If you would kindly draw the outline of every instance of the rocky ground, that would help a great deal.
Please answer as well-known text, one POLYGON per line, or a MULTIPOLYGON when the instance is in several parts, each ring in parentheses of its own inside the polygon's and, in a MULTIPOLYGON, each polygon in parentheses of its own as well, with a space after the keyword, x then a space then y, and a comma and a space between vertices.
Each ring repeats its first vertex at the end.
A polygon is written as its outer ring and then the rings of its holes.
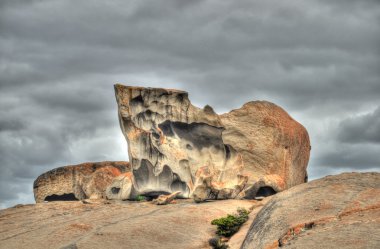
POLYGON ((380 248, 380 173, 346 173, 338 175, 325 177, 306 184, 299 185, 276 195, 269 201, 256 216, 249 230, 242 249, 260 248, 300 248, 317 249, 322 248, 357 249, 380 248))
MULTIPOLYGON (((43 203, 32 205, 22 205, 0 211, 0 248, 128 248, 209 248, 207 240, 214 235, 216 228, 210 224, 211 220, 235 212, 237 207, 249 208, 259 202, 255 201, 231 200, 209 202, 197 204, 190 200, 177 200, 175 204, 161 206, 155 205, 150 202, 94 202, 90 204, 85 204, 80 201, 67 201, 43 203)), ((241 243, 244 238, 239 238, 241 243)))
POLYGON ((227 242, 231 249, 239 249, 303 248, 318 249, 339 248, 354 249, 380 248, 380 173, 346 173, 334 176, 330 176, 297 186, 260 201, 250 200, 224 200, 195 203, 191 200, 175 200, 175 204, 163 205, 156 205, 151 202, 111 201, 66 201, 43 203, 32 205, 20 205, 0 211, 0 248, 132 248, 144 249, 149 248, 209 248, 207 240, 214 236, 216 228, 210 224, 211 220, 233 213, 240 207, 252 210, 248 222, 227 242))

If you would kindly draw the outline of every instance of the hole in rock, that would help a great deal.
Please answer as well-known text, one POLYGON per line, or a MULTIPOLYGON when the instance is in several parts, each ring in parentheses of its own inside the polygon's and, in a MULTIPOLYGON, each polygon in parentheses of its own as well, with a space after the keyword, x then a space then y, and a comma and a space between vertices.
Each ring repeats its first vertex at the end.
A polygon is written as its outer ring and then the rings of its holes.
POLYGON ((156 132, 152 132, 152 136, 156 139, 160 139, 160 135, 156 132))
POLYGON ((230 159, 231 155, 230 145, 226 144, 224 145, 225 149, 226 157, 227 160, 230 159))
POLYGON ((276 194, 276 192, 273 188, 268 186, 263 186, 265 187, 260 187, 258 191, 257 192, 256 197, 265 197, 270 196, 276 194))
POLYGON ((179 101, 181 104, 183 102, 185 98, 184 94, 178 94, 176 97, 177 101, 179 101))
POLYGON ((44 200, 47 201, 76 201, 78 200, 73 193, 68 193, 70 194, 56 195, 54 194, 46 197, 44 200))
POLYGON ((116 187, 112 187, 111 190, 112 194, 118 194, 120 190, 120 188, 116 187))
POLYGON ((138 96, 134 98, 130 101, 131 106, 142 105, 143 105, 144 101, 141 95, 138 96))
POLYGON ((174 136, 175 133, 180 139, 185 140, 191 143, 193 148, 194 147, 200 150, 205 147, 208 148, 212 146, 217 146, 219 150, 223 148, 223 144, 222 135, 223 128, 217 127, 212 126, 204 123, 191 123, 189 124, 181 122, 174 122, 167 120, 157 126, 161 129, 165 136, 174 136))

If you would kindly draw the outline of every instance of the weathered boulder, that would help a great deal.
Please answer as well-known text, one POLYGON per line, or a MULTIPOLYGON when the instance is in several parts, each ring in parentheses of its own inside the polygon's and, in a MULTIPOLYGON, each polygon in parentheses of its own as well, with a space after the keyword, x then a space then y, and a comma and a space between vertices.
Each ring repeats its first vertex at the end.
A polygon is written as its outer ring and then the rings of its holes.
POLYGON ((49 171, 39 176, 34 182, 34 195, 36 202, 60 200, 73 200, 105 198, 106 196, 106 188, 112 183, 113 179, 121 174, 130 170, 129 162, 115 161, 117 162, 107 162, 85 163, 76 165, 60 167, 49 171))
POLYGON ((191 197, 198 201, 209 199, 252 198, 258 195, 268 195, 288 188, 306 181, 307 177, 306 169, 309 157, 310 147, 309 137, 305 128, 293 119, 281 108, 268 102, 251 102, 246 104, 241 108, 219 116, 207 105, 202 109, 196 107, 191 104, 187 92, 171 89, 132 87, 117 84, 114 89, 118 106, 119 120, 122 131, 128 143, 128 151, 132 169, 132 188, 131 195, 151 195, 168 194, 181 190, 181 197, 191 197))
POLYGON ((311 148, 308 134, 305 128, 293 119, 280 107, 272 103, 264 101, 253 101, 245 104, 239 109, 233 110, 220 116, 224 129, 222 136, 223 141, 234 149, 242 158, 244 163, 243 174, 248 176, 248 185, 243 194, 247 198, 252 198, 258 195, 266 196, 289 188, 302 183, 307 182, 307 172, 306 168, 308 163, 311 148))
POLYGON ((380 242, 380 173, 345 173, 339 175, 329 176, 297 186, 274 196, 259 212, 252 223, 241 249, 247 249, 255 248, 259 249, 284 248, 356 248, 379 248, 380 242))

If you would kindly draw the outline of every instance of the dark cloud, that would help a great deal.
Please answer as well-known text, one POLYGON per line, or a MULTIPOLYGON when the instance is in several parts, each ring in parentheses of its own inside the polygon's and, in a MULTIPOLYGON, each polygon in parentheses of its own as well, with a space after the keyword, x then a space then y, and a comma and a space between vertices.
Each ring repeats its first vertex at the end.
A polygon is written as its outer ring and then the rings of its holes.
POLYGON ((310 168, 310 178, 348 170, 379 169, 376 152, 379 140, 379 109, 372 113, 364 115, 380 105, 380 33, 379 29, 380 17, 377 0, 353 1, 324 0, 304 1, 228 1, 206 0, 188 1, 172 0, 163 2, 153 1, 92 1, 2 0, 0 6, 0 204, 4 207, 14 203, 31 201, 31 183, 40 173, 57 166, 94 160, 127 160, 126 149, 118 124, 113 88, 113 83, 159 87, 180 88, 189 91, 191 100, 198 106, 209 104, 220 113, 239 107, 248 100, 266 99, 282 106, 308 129, 313 146, 310 168))
POLYGON ((0 132, 9 131, 15 131, 20 130, 24 128, 25 128, 25 124, 21 121, 17 120, 7 120, 3 119, 5 120, 0 120, 0 132))
POLYGON ((380 169, 380 157, 376 157, 376 155, 380 150, 380 145, 371 146, 361 145, 341 145, 335 146, 327 153, 319 155, 316 160, 318 167, 341 169, 369 170, 370 169, 376 168, 380 169))
POLYGON ((371 113, 348 118, 341 121, 339 127, 338 139, 342 142, 351 144, 362 143, 376 143, 380 144, 380 106, 371 113))

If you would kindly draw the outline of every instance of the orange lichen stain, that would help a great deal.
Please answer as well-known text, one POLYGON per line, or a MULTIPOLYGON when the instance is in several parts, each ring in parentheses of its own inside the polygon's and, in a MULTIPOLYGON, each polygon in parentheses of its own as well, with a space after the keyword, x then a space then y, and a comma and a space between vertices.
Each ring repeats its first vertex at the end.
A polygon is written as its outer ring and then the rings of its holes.
POLYGON ((127 135, 129 140, 134 140, 139 137, 140 137, 143 132, 141 129, 135 128, 135 129, 129 132, 128 133, 127 135))
POLYGON ((113 176, 119 176, 121 173, 119 169, 113 167, 109 169, 108 169, 111 173, 113 176))
POLYGON ((280 175, 274 174, 270 174, 272 175, 266 175, 262 178, 265 183, 269 185, 276 186, 277 186, 279 190, 281 190, 285 189, 285 184, 286 186, 284 179, 279 176, 280 175))
POLYGON ((208 166, 205 166, 201 167, 196 171, 195 176, 197 177, 206 176, 210 174, 208 166))
POLYGON ((355 213, 362 212, 370 210, 380 209, 380 203, 379 203, 372 205, 361 208, 353 208, 349 210, 345 210, 341 212, 338 216, 340 218, 346 216, 351 215, 355 213))
POLYGON ((127 172, 122 174, 126 176, 124 177, 130 178, 128 179, 132 179, 132 175, 133 176, 132 172, 127 172))
POLYGON ((223 188, 225 186, 225 182, 213 182, 211 183, 212 187, 217 188, 223 188))
POLYGON ((284 245, 294 238, 295 236, 299 235, 303 231, 311 229, 315 224, 314 222, 309 222, 311 223, 302 223, 294 226, 289 229, 283 237, 278 240, 280 245, 284 245))
POLYGON ((266 246, 265 249, 277 249, 279 246, 279 242, 278 241, 274 241, 274 242, 266 246))
POLYGON ((160 139, 160 144, 162 144, 166 143, 166 137, 164 135, 163 131, 158 127, 157 126, 158 133, 159 131, 160 139))
POLYGON ((192 190, 194 189, 194 184, 192 180, 192 179, 187 182, 189 184, 187 184, 191 191, 192 190))
POLYGON ((144 130, 137 127, 133 127, 135 128, 127 133, 128 139, 134 141, 140 137, 142 133, 146 135, 150 133, 150 132, 144 130))
POLYGON ((183 152, 185 151, 179 150, 173 150, 171 151, 175 159, 176 158, 185 158, 187 157, 187 153, 183 152))

